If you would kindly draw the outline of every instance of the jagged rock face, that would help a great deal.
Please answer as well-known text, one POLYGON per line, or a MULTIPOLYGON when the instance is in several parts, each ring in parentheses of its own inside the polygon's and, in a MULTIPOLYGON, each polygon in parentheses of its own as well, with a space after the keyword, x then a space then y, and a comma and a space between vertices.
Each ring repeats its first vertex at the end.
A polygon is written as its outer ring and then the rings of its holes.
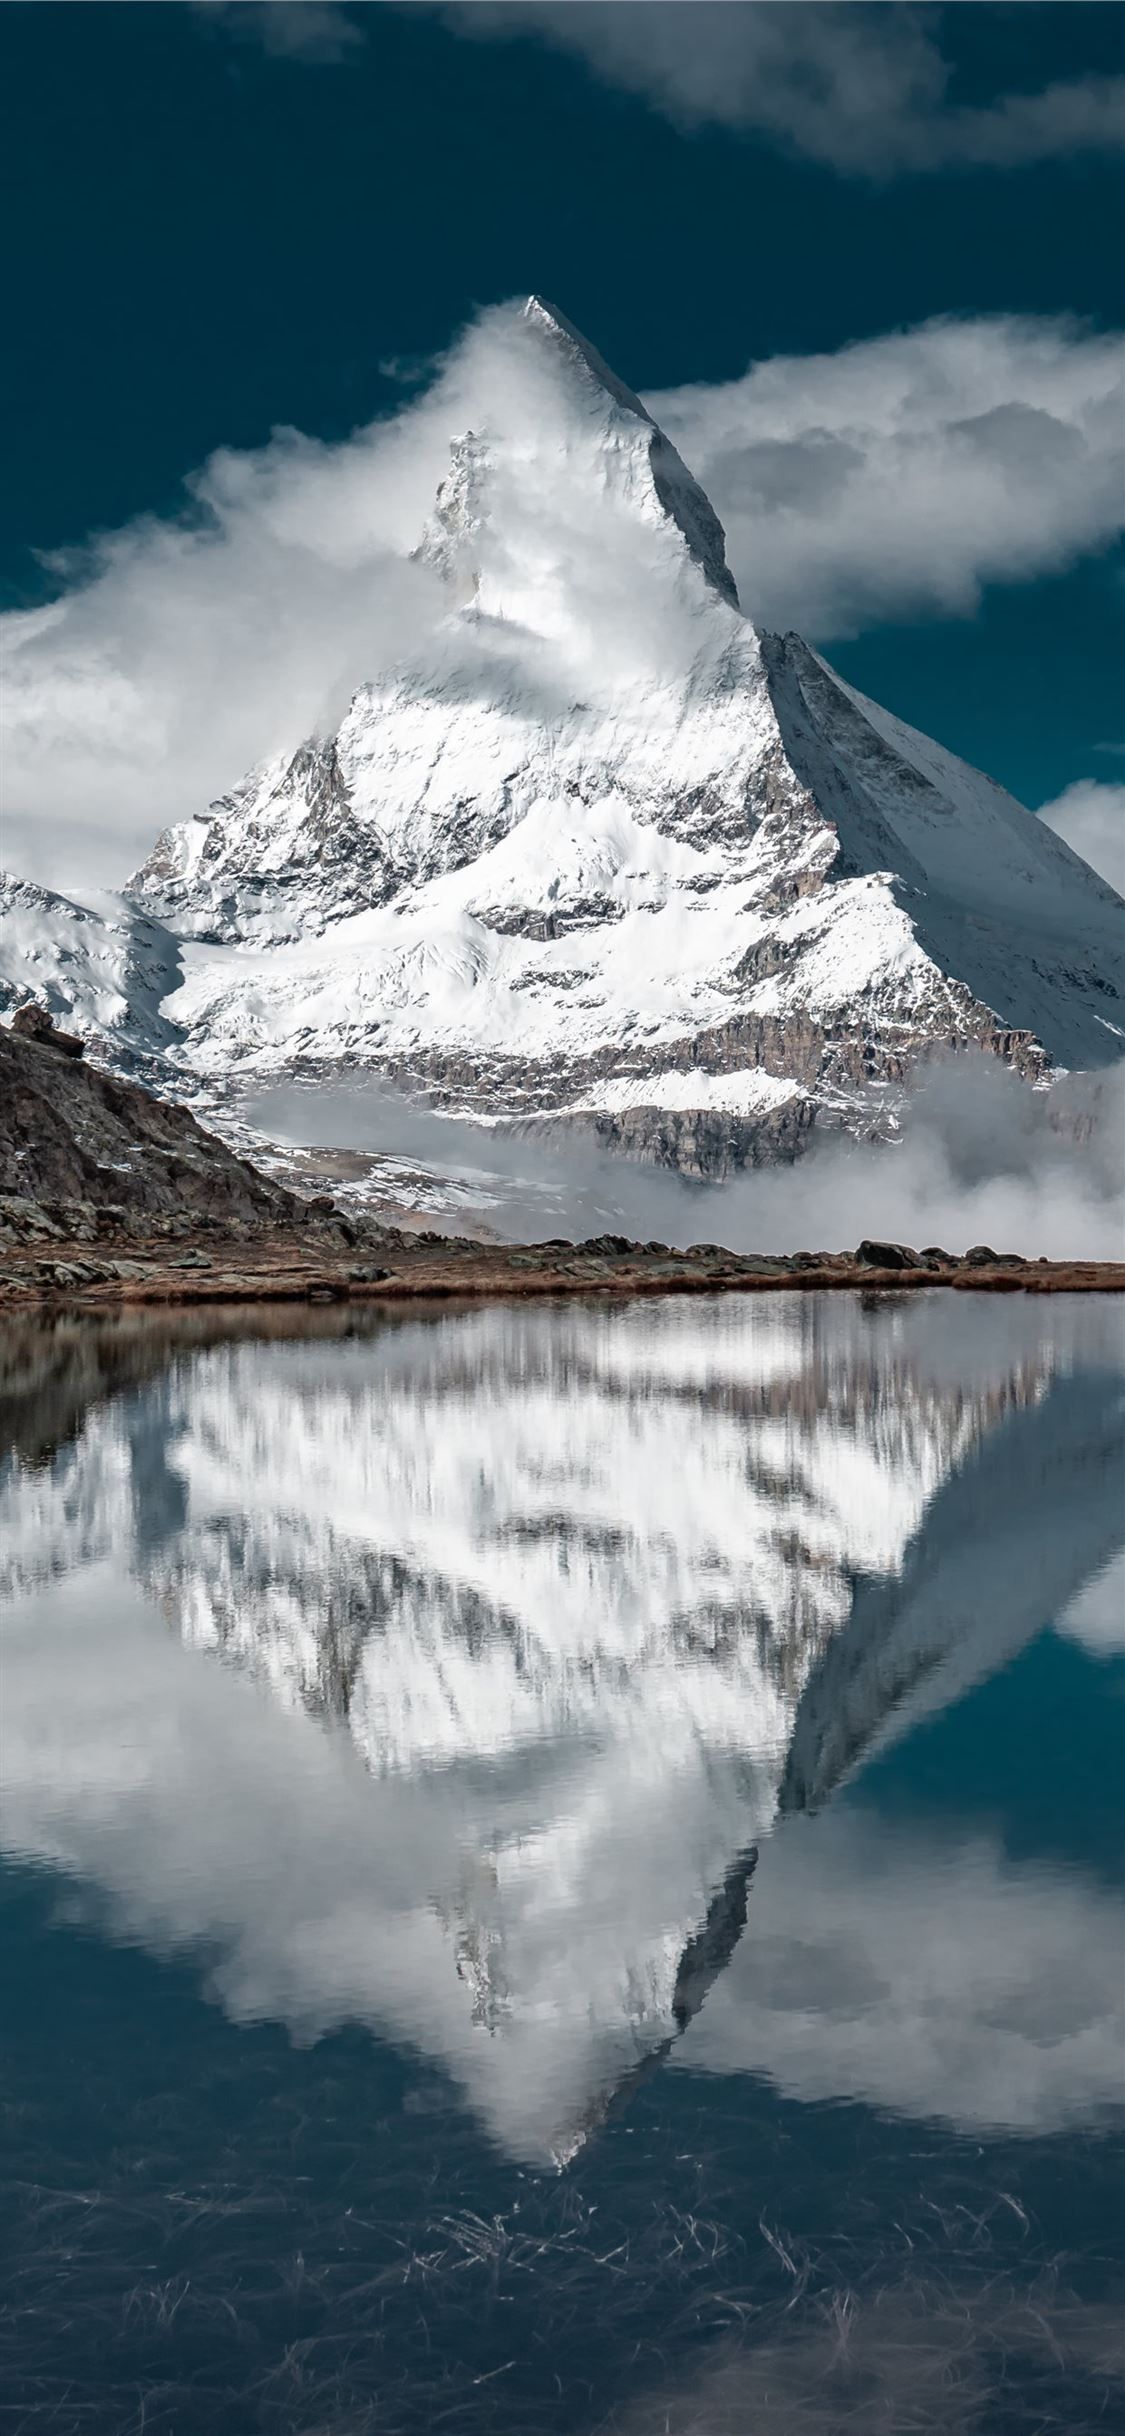
POLYGON ((443 577, 449 609, 430 643, 361 687, 336 733, 256 772, 204 818, 164 835, 133 884, 145 906, 198 939, 240 951, 202 958, 164 1011, 183 1027, 187 1065, 209 1084, 341 1066, 365 1067, 494 1119, 583 1118, 604 1134, 696 1169, 718 1143, 709 1171, 793 1152, 816 1118, 867 1127, 873 1100, 936 1048, 985 1047, 1033 1079, 1054 1065, 1096 1067, 1120 1057, 1125 1036, 1125 913, 1114 892, 997 786, 852 691, 797 637, 760 636, 739 609, 715 512, 643 407, 562 316, 533 299, 521 325, 527 395, 459 439, 418 552, 443 577))

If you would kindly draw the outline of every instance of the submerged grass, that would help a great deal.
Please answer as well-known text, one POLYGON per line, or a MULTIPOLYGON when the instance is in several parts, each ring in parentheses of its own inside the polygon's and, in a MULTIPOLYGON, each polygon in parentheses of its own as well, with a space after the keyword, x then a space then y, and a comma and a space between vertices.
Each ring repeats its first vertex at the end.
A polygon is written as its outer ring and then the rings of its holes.
MULTIPOLYGON (((1037 2436, 1102 2436, 1125 2425, 1125 2359, 1108 2263, 1047 2253, 1024 2201, 1004 2187, 967 2202, 960 2175, 937 2169, 893 2228, 860 2196, 851 2222, 820 2246, 765 2211, 748 2227, 659 2193, 652 2137, 626 2158, 624 2134, 594 2197, 572 2179, 522 2176, 508 2207, 489 2214, 469 2203, 419 2208, 418 2180, 394 2160, 378 2209, 343 2199, 349 2169, 270 2175, 248 2185, 162 2183, 158 2155, 120 2155, 106 2188, 24 2182, 9 2191, 9 2219, 18 2235, 4 2322, 4 2436, 337 2436, 675 2436, 1037 2436)), ((691 2178, 729 2184, 719 2152, 691 2178)), ((429 2160, 432 2191, 451 2178, 429 2160)))

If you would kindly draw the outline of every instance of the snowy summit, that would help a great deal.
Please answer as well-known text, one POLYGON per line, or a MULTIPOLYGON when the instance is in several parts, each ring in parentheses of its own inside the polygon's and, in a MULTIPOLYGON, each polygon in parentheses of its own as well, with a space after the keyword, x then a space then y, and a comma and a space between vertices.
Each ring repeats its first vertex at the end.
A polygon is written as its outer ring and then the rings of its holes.
POLYGON ((200 817, 164 834, 130 885, 133 902, 188 944, 185 978, 160 1007, 179 1035, 180 1080, 217 1087, 357 1068, 479 1117, 575 1123, 636 1154, 704 1175, 790 1153, 816 1119, 865 1128, 880 1095, 935 1046, 984 1046, 1026 1075, 1112 1063, 1125 1045, 1125 910, 1112 890, 1001 788, 854 692, 798 636, 761 634, 740 609, 717 515, 666 436, 565 317, 534 297, 505 332, 508 379, 492 381, 480 419, 459 435, 413 559, 436 594, 431 628, 359 689, 338 728, 254 772, 200 817))

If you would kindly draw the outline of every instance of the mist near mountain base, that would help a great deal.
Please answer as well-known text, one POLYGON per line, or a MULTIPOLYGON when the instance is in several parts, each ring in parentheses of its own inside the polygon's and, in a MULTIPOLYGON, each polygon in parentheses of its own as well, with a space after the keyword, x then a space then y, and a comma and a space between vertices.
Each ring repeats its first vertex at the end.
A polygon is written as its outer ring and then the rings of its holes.
POLYGON ((531 1132, 448 1115, 389 1091, 378 1077, 307 1089, 288 1085, 265 1091, 247 1105, 246 1115, 272 1139, 289 1145, 381 1155, 432 1170, 437 1224, 456 1230, 442 1184, 457 1178, 457 1206, 467 1220, 471 1208, 499 1235, 517 1241, 618 1229, 639 1240, 657 1239, 677 1248, 709 1240, 735 1251, 849 1250, 867 1236, 963 1252, 978 1242, 1028 1257, 1119 1259, 1125 1250, 1125 1060, 1099 1077, 1066 1077, 1047 1092, 1032 1089, 984 1054, 935 1060, 896 1113, 894 1138, 859 1142, 821 1130, 799 1160, 712 1182, 688 1180, 610 1153, 581 1130, 531 1132))

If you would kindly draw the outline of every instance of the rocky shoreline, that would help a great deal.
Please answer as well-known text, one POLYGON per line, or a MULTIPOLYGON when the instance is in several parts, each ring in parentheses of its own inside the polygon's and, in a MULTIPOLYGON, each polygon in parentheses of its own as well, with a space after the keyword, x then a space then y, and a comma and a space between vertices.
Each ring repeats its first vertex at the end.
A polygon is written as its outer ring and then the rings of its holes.
POLYGON ((719 1291, 836 1290, 896 1292, 936 1289, 1033 1293, 1125 1291, 1125 1263, 1033 1261, 978 1245, 964 1255, 868 1240, 849 1253, 801 1251, 785 1256, 735 1252, 704 1243, 684 1250, 612 1235, 528 1244, 484 1244, 466 1237, 389 1228, 324 1209, 295 1224, 211 1219, 195 1211, 138 1219, 122 1208, 78 1202, 47 1204, 0 1195, 0 1311, 267 1303, 346 1304, 596 1295, 616 1298, 719 1291))
POLYGON ((728 1291, 958 1288, 999 1292, 1122 1291, 1125 1263, 1032 1261, 979 1244, 958 1257, 942 1249, 866 1239, 852 1252, 737 1253, 710 1242, 683 1249, 614 1235, 513 1244, 385 1224, 343 1211, 326 1195, 303 1200, 232 1152, 185 1110, 91 1064, 82 1038, 60 1032, 44 1009, 29 1004, 0 1033, 0 1311, 156 1305, 401 1303, 438 1299, 524 1299, 537 1295, 636 1295, 728 1291))

